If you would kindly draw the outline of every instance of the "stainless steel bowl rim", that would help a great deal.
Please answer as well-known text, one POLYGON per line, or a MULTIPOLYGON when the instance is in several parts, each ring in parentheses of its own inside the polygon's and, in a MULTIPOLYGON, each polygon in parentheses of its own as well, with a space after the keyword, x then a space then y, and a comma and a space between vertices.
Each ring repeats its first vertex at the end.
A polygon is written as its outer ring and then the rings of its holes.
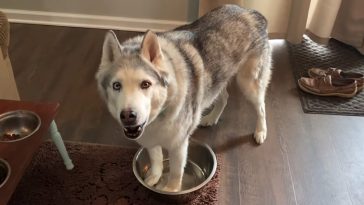
POLYGON ((202 183, 197 186, 190 189, 185 190, 177 192, 167 192, 156 189, 145 184, 144 180, 139 175, 136 169, 136 167, 137 159, 140 154, 145 148, 141 147, 134 156, 133 161, 133 171, 134 175, 141 184, 148 189, 152 191, 160 194, 169 195, 181 195, 191 193, 198 190, 207 184, 212 178, 215 174, 217 167, 217 161, 216 156, 212 149, 211 150, 210 146, 205 143, 197 141, 198 140, 191 140, 191 142, 195 143, 208 149, 209 153, 212 155, 213 161, 213 167, 210 174, 209 175, 202 183))
POLYGON ((35 116, 38 122, 37 127, 29 134, 21 138, 14 140, 4 141, 0 141, 2 143, 10 143, 20 141, 25 139, 31 136, 36 132, 38 131, 41 125, 41 120, 39 116, 39 115, 32 111, 26 110, 12 110, 14 111, 10 111, 0 114, 0 119, 4 118, 11 115, 18 113, 20 113, 25 114, 23 113, 29 114, 35 116))
POLYGON ((1 158, 0 159, 0 163, 6 164, 4 165, 7 167, 8 171, 7 175, 3 182, 1 183, 0 184, 0 188, 4 186, 7 182, 10 177, 11 173, 11 169, 10 165, 5 159, 1 158))

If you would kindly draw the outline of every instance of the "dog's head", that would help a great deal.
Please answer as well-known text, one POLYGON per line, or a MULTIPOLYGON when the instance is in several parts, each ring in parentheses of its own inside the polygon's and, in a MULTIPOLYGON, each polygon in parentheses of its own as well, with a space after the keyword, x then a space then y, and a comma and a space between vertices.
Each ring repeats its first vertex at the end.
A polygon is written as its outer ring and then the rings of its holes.
POLYGON ((153 32, 149 31, 145 34, 142 41, 136 41, 132 44, 120 45, 115 34, 110 30, 106 35, 103 47, 101 63, 96 76, 99 91, 104 99, 112 116, 120 123, 123 128, 126 137, 133 139, 139 138, 142 134, 146 125, 152 122, 162 110, 167 98, 167 90, 168 84, 167 79, 167 75, 164 69, 163 56, 157 36, 153 32))

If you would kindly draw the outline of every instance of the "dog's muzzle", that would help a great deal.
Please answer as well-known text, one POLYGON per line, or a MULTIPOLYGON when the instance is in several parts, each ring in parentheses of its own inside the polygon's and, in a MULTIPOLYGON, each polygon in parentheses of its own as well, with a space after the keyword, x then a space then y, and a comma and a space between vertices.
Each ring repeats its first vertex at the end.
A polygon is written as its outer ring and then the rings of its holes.
POLYGON ((143 134, 144 128, 144 127, 146 123, 144 122, 143 124, 134 126, 126 126, 123 128, 125 136, 130 139, 133 139, 134 140, 141 136, 142 132, 143 134))

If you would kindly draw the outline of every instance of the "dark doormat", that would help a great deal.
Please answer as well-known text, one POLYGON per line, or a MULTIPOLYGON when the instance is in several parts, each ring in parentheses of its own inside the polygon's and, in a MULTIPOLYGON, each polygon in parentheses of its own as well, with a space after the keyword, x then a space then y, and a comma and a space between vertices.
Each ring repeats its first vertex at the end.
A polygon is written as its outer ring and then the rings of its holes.
MULTIPOLYGON (((67 143, 66 146, 76 167, 71 171, 66 170, 60 157, 54 145, 50 142, 46 142, 41 146, 39 151, 34 157, 32 162, 13 195, 9 205, 41 205, 45 204, 66 205, 64 204, 73 205, 85 204, 96 205, 122 205, 131 204, 135 205, 160 204, 170 204, 172 203, 158 197, 140 184, 134 176, 132 170, 132 159, 137 150, 133 149, 128 149, 112 146, 95 144, 67 143)), ((217 204, 217 197, 219 166, 217 172, 211 181, 198 192, 187 197, 192 199, 185 204, 217 204)))
MULTIPOLYGON (((306 36, 305 35, 302 44, 298 44, 296 45, 290 44, 290 56, 294 74, 296 81, 301 77, 308 77, 307 70, 313 67, 326 68, 332 67, 339 68, 345 71, 350 71, 364 74, 364 56, 360 54, 357 50, 336 40, 332 39, 329 41, 328 45, 322 45, 316 43, 306 36)), ((350 99, 335 97, 323 97, 310 94, 301 91, 297 85, 302 107, 305 113, 311 113, 345 115, 364 116, 364 93, 363 91, 350 99)))

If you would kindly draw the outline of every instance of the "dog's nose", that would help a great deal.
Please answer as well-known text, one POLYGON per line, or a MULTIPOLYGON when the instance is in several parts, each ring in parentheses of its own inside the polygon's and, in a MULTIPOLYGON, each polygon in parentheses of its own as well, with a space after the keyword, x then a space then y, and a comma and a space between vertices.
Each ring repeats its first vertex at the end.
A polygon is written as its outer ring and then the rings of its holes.
POLYGON ((124 125, 128 126, 129 125, 135 125, 137 122, 137 113, 131 110, 123 110, 122 112, 121 110, 120 117, 121 121, 124 125))

